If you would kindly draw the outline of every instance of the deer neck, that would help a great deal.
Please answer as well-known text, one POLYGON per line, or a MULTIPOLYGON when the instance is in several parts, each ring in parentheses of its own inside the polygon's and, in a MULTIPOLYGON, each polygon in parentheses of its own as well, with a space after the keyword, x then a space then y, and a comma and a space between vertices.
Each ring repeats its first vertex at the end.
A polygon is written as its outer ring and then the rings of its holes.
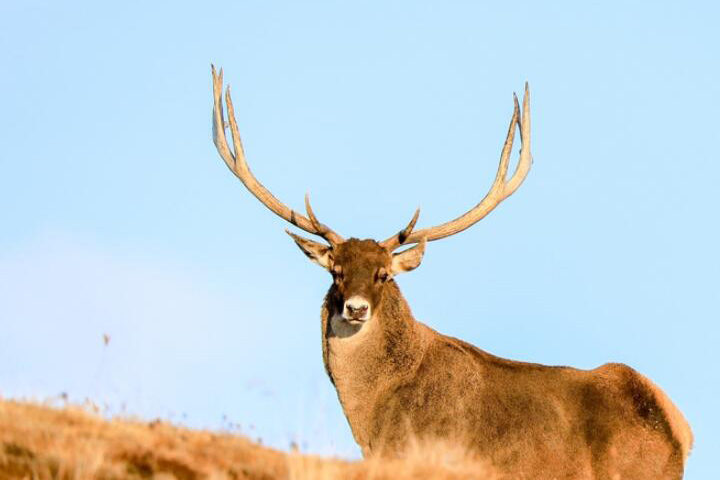
POLYGON ((325 367, 337 391, 339 398, 354 434, 360 445, 365 445, 367 440, 364 426, 369 424, 373 407, 379 395, 393 385, 401 383, 414 373, 425 351, 425 332, 422 325, 414 319, 407 303, 393 280, 388 286, 383 299, 370 320, 354 332, 339 318, 339 312, 333 311, 331 298, 334 291, 329 292, 322 310, 323 338, 323 352, 325 367))

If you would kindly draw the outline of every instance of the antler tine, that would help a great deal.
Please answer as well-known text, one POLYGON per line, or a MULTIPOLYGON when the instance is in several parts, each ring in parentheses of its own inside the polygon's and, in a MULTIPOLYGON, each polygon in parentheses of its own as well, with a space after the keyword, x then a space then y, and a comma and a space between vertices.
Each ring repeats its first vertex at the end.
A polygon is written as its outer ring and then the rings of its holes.
MULTIPOLYGON (((518 125, 520 132, 521 143, 520 158, 515 171, 513 175, 507 184, 506 189, 507 192, 506 197, 513 193, 522 183, 528 173, 532 163, 531 151, 530 124, 529 95, 529 85, 526 81, 522 109, 522 117, 518 117, 518 125)), ((517 103, 517 97, 515 96, 516 109, 518 108, 517 103)))
POLYGON ((407 226, 402 230, 395 235, 381 242, 381 245, 390 251, 392 251, 405 243, 408 238, 412 232, 418 219, 420 211, 420 208, 417 208, 411 220, 407 226))
POLYGON ((343 242, 343 239, 325 225, 319 222, 312 209, 310 204, 309 193, 306 193, 305 198, 305 205, 308 216, 313 227, 317 231, 317 235, 322 237, 332 245, 336 245, 343 242))
POLYGON ((465 230, 483 218, 489 213, 501 202, 517 190, 527 176, 532 163, 532 157, 530 147, 530 113, 529 100, 530 96, 528 83, 526 81, 521 115, 518 99, 514 94, 514 108, 506 139, 503 146, 497 173, 494 181, 489 191, 477 205, 467 212, 456 219, 437 226, 416 231, 409 235, 404 243, 417 243, 426 237, 427 241, 432 241, 447 237, 465 230), (506 181, 507 172, 514 139, 515 131, 519 126, 521 142, 520 158, 511 179, 506 181))
POLYGON ((246 161, 241 139, 235 118, 233 105, 229 86, 227 87, 225 100, 227 107, 228 120, 232 137, 234 152, 229 147, 225 132, 225 123, 222 100, 223 80, 222 68, 218 75, 213 64, 212 69, 214 102, 213 117, 213 140, 218 152, 228 167, 235 175, 258 200, 274 213, 287 221, 309 233, 321 236, 330 242, 337 244, 343 241, 342 237, 318 222, 314 222, 291 209, 281 202, 254 177, 246 161), (315 223, 326 230, 316 228, 315 223))

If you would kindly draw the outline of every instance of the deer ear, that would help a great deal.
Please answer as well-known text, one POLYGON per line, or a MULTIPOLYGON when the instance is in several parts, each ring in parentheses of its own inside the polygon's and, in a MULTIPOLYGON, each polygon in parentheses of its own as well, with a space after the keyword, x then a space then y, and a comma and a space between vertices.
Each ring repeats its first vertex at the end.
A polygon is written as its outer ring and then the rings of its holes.
POLYGON ((395 275, 413 270, 419 266, 423 258, 426 242, 426 238, 423 238, 417 245, 409 249, 403 251, 399 253, 393 254, 391 270, 393 275, 395 275))
POLYGON ((314 262, 328 270, 331 270, 333 265, 332 258, 332 250, 329 246, 318 243, 297 235, 287 230, 285 231, 291 236, 303 253, 314 262))

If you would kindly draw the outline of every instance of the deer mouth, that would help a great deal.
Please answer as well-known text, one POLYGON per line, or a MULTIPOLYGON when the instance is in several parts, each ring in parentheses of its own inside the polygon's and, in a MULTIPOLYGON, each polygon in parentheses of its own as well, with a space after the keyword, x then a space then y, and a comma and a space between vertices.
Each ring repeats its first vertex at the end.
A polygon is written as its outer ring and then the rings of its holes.
POLYGON ((360 325, 366 322, 368 320, 364 318, 351 318, 349 319, 345 319, 346 322, 352 325, 360 325))

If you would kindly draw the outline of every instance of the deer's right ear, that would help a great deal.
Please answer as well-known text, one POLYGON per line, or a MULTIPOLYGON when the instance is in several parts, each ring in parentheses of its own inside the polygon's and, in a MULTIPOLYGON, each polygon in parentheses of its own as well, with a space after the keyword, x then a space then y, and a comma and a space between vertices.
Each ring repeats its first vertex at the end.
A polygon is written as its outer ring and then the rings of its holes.
POLYGON ((292 237, 295 242, 305 255, 311 260, 329 271, 331 270, 333 265, 332 256, 332 250, 329 246, 318 243, 297 235, 286 229, 286 233, 292 237))

